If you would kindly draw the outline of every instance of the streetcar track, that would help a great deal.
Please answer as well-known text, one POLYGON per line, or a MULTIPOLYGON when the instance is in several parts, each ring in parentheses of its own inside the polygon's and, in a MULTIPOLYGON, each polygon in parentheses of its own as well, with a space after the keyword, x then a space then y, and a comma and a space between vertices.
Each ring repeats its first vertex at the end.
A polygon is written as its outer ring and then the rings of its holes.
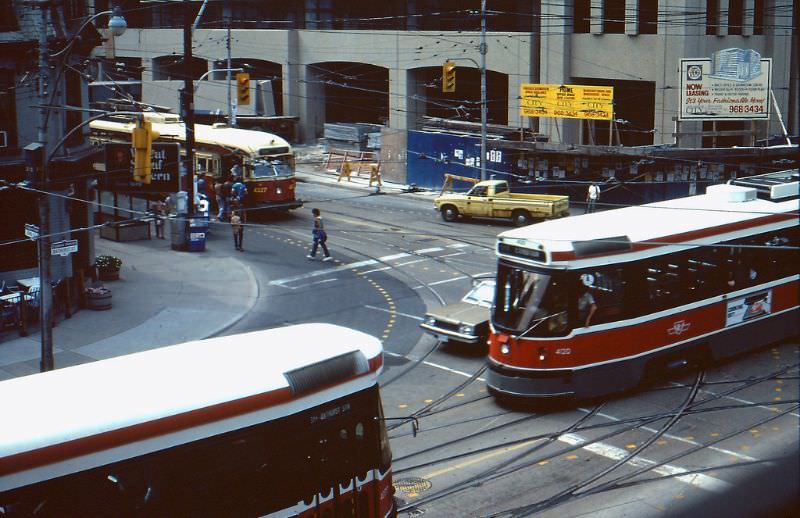
MULTIPOLYGON (((595 414, 611 421, 582 427, 578 431, 585 431, 611 427, 619 425, 630 425, 630 429, 639 428, 652 433, 642 422, 669 417, 672 414, 662 412, 656 414, 619 419, 598 412, 595 414)), ((742 385, 738 387, 734 387, 725 393, 717 394, 711 393, 712 397, 697 403, 696 406, 703 405, 718 399, 728 398, 729 394, 742 390, 766 381, 782 378, 781 374, 800 366, 800 364, 787 366, 766 376, 739 381, 742 385)), ((737 401, 737 404, 699 408, 687 408, 684 414, 689 415, 757 407, 770 409, 765 406, 766 402, 745 402, 737 401)), ((471 452, 466 455, 471 455, 526 441, 541 439, 550 435, 550 432, 539 434, 488 446, 471 452)), ((404 470, 410 470, 434 464, 450 461, 462 457, 458 454, 453 456, 429 461, 422 465, 410 466, 404 470)), ((773 407, 796 403, 800 400, 786 400, 779 402, 769 402, 773 407)), ((451 446, 459 442, 459 438, 443 444, 439 447, 451 446)), ((461 421, 449 423, 448 426, 459 426, 461 421)), ((588 414, 591 410, 578 408, 577 410, 588 414)), ((413 457, 417 453, 412 453, 403 457, 403 459, 413 457)), ((434 450, 436 446, 425 450, 427 452, 434 450)), ((682 438, 676 438, 685 442, 682 438)), ((468 436, 464 440, 469 440, 468 436)))
MULTIPOLYGON (((676 415, 680 417, 701 413, 741 408, 741 404, 722 407, 698 407, 736 392, 780 376, 798 365, 790 365, 766 375, 745 381, 740 386, 731 388, 724 394, 713 395, 705 399, 690 402, 679 414, 675 412, 664 412, 647 416, 640 416, 614 422, 575 427, 573 431, 581 431, 604 428, 619 428, 588 441, 562 448, 551 454, 533 459, 507 470, 497 472, 496 468, 470 478, 470 479, 417 500, 399 509, 398 512, 411 511, 421 505, 445 498, 460 491, 524 470, 537 464, 612 438, 637 429, 641 429, 644 425, 664 419, 670 419, 676 415)), ((409 471, 456 459, 502 448, 543 439, 553 436, 559 437, 563 432, 545 432, 509 441, 506 441, 461 454, 451 455, 444 458, 429 460, 422 464, 408 467, 402 471, 409 471)), ((756 425, 750 423, 745 427, 741 427, 708 443, 698 445, 680 457, 705 449, 717 443, 745 432, 756 425)), ((793 407, 766 417, 758 422, 767 422, 789 413, 797 408, 796 403, 793 407)), ((651 464, 643 471, 651 471, 654 466, 666 464, 672 460, 651 464)), ((584 423, 589 416, 588 413, 583 419, 584 423)), ((665 433, 668 428, 662 427, 665 433)))
MULTIPOLYGON (((794 406, 780 412, 774 413, 761 421, 765 422, 790 414, 795 416, 799 415, 792 412, 798 409, 797 400, 782 401, 778 403, 773 402, 755 403, 740 400, 729 395, 761 382, 767 379, 780 379, 776 377, 762 377, 755 380, 737 380, 714 382, 707 382, 703 381, 702 386, 716 386, 728 384, 733 385, 732 390, 727 390, 720 393, 715 393, 708 390, 702 390, 702 394, 710 394, 711 397, 686 406, 681 413, 670 412, 646 416, 641 416, 612 423, 579 426, 576 430, 583 430, 598 429, 604 427, 614 427, 630 423, 631 427, 626 426, 622 429, 613 431, 608 437, 619 436, 632 430, 642 427, 642 423, 655 422, 662 419, 677 420, 686 416, 710 412, 715 412, 735 410, 757 406, 780 406, 794 403, 794 406), (698 405, 703 405, 722 398, 729 398, 739 403, 722 406, 712 406, 704 408, 694 408, 698 405)), ((628 476, 618 477, 612 480, 587 489, 565 496, 563 501, 553 502, 553 508, 572 499, 588 496, 615 489, 633 486, 638 484, 701 473, 706 470, 695 470, 665 475, 642 480, 630 481, 628 476)), ((666 460, 639 468, 633 477, 645 472, 654 470, 654 466, 661 466, 667 464, 673 460, 681 458, 701 450, 708 449, 722 441, 740 434, 752 427, 757 425, 749 424, 748 426, 735 430, 708 443, 695 445, 687 451, 673 456, 666 460)), ((427 235, 443 240, 448 239, 487 249, 490 247, 462 239, 455 239, 431 234, 407 233, 401 231, 396 234, 401 237, 427 235)), ((395 474, 451 460, 456 457, 452 456, 447 459, 433 460, 422 465, 413 466, 395 471, 395 474)), ((511 474, 531 465, 527 462, 524 466, 516 467, 481 481, 483 483, 511 474)), ((460 271, 454 264, 453 260, 446 261, 441 257, 421 256, 426 259, 439 261, 455 271, 460 271)), ((408 506, 399 510, 408 510, 425 503, 449 496, 449 494, 430 499, 421 499, 408 506)), ((500 448, 511 443, 507 442, 502 444, 479 450, 465 453, 459 456, 470 456, 482 451, 487 451, 500 448)), ((575 449, 584 447, 592 442, 585 442, 573 448, 563 449, 547 459, 553 458, 575 449)), ((424 412, 426 407, 411 415, 415 417, 431 417, 438 412, 424 412)), ((400 274, 415 278, 414 276, 400 268, 404 265, 387 265, 387 269, 396 269, 400 274)), ((438 445, 422 452, 418 452, 396 459, 401 460, 435 450, 442 446, 438 445)), ((420 363, 416 363, 410 368, 391 379, 388 383, 393 383, 420 363)), ((653 388, 649 390, 669 390, 687 388, 684 384, 683 386, 653 388)), ((409 250, 400 245, 394 244, 378 243, 384 247, 388 246, 400 250, 409 250)), ((436 350, 440 344, 436 343, 420 360, 424 360, 436 350)), ((420 288, 426 288, 436 295, 436 290, 432 288, 431 283, 421 283, 420 288)), ((347 247, 341 247, 359 255, 369 257, 369 255, 347 247)), ((670 426, 674 425, 674 421, 668 426, 662 428, 661 435, 665 435, 670 426)), ((752 460, 737 464, 745 465, 763 461, 752 460)), ((515 444, 536 439, 529 438, 514 441, 515 444)), ((452 395, 450 390, 440 401, 448 399, 452 395)), ((361 239, 376 243, 379 241, 369 237, 361 239)), ((553 434, 542 434, 540 438, 546 438, 553 434)), ((493 428, 486 430, 487 434, 497 430, 493 428)), ((630 459, 625 459, 619 466, 625 465, 630 459)), ((653 433, 651 429, 642 428, 646 432, 653 433)), ((460 423, 452 423, 444 426, 455 426, 460 423)), ((527 452, 518 458, 523 458, 531 452, 527 452)), ((796 377, 785 377, 782 379, 796 379, 796 377)), ((456 444, 460 439, 448 444, 448 445, 456 444)), ((528 505, 544 505, 540 502, 528 505)), ((470 404, 481 399, 463 403, 470 404)), ((523 516, 526 514, 518 514, 512 516, 523 516)), ((658 438, 652 438, 651 444, 658 438)), ((467 437, 462 440, 467 440, 473 437, 467 437)), ((454 489, 453 493, 462 489, 454 489)), ((439 412, 443 412, 449 409, 443 409, 439 412)), ((430 430, 437 429, 442 427, 435 427, 430 430)), ((414 253, 410 250, 409 255, 414 253)), ((442 302, 441 297, 437 297, 442 302)), ((640 451, 646 449, 642 447, 640 451)), ((399 437, 391 437, 395 439, 399 437)))
MULTIPOLYGON (((544 500, 525 507, 513 510, 510 515, 515 518, 519 516, 526 516, 555 507, 583 493, 584 488, 587 488, 602 478, 629 463, 643 452, 682 418, 687 408, 693 403, 699 392, 705 372, 701 370, 697 373, 695 381, 686 397, 679 407, 663 426, 653 434, 640 446, 628 455, 624 456, 613 464, 588 478, 583 480, 544 500)), ((629 475, 619 476, 616 480, 625 480, 629 475)), ((649 465, 644 470, 652 470, 649 465)))

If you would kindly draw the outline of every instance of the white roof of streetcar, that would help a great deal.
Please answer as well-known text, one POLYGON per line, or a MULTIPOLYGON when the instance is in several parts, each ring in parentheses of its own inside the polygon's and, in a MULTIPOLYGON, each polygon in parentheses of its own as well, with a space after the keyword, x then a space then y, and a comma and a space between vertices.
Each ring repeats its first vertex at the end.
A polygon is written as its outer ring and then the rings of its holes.
MULTIPOLYGON (((158 435, 179 433, 184 428, 237 419, 249 413, 288 404, 277 414, 287 415, 323 401, 315 401, 315 391, 330 388, 329 382, 297 396, 289 395, 290 385, 284 374, 351 353, 357 356, 357 371, 350 376, 351 386, 335 397, 373 385, 382 365, 382 345, 378 339, 362 332, 329 324, 300 324, 300 325, 184 343, 8 380, 0 382, 0 399, 4 418, 0 431, 0 491, 15 486, 14 470, 36 469, 47 462, 19 461, 21 457, 54 447, 70 449, 64 446, 111 436, 115 439, 105 446, 81 450, 80 455, 89 455, 130 442, 158 439, 158 435), (174 423, 155 434, 151 430, 140 433, 142 424, 158 422, 175 417, 191 418, 192 424, 174 423), (308 395, 310 402, 298 401, 308 395)), ((67 461, 76 453, 59 451, 56 461, 67 461)))
MULTIPOLYGON (((288 141, 277 135, 265 132, 227 127, 195 124, 195 141, 198 143, 238 149, 252 155, 266 154, 273 148, 286 148, 287 152, 291 147, 288 141)), ((144 119, 151 122, 153 130, 159 132, 161 140, 171 140, 182 142, 185 138, 185 125, 177 115, 157 113, 143 112, 144 119)), ((89 127, 95 130, 102 130, 129 134, 137 124, 135 120, 116 120, 111 118, 92 121, 89 127)))
MULTIPOLYGON (((543 222, 503 232, 498 237, 500 243, 541 250, 548 253, 548 257, 565 258, 576 252, 576 243, 625 238, 633 245, 640 243, 659 244, 690 243, 699 245, 734 238, 736 233, 754 227, 773 224, 783 226, 797 223, 798 200, 797 193, 798 185, 796 181, 781 192, 785 201, 756 198, 756 189, 739 185, 723 184, 710 186, 705 194, 641 205, 603 211, 543 222)), ((622 253, 617 250, 597 255, 612 255, 622 253)), ((558 262, 560 259, 551 259, 546 262, 558 262)), ((650 255, 662 252, 651 251, 650 255)))

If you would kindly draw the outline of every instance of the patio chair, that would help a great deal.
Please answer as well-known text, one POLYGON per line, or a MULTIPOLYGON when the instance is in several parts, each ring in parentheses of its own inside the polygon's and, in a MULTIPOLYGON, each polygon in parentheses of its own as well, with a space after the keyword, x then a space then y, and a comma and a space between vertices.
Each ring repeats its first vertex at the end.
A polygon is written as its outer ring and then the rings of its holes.
POLYGON ((0 330, 11 329, 18 327, 20 325, 19 314, 19 302, 3 301, 0 304, 0 330))

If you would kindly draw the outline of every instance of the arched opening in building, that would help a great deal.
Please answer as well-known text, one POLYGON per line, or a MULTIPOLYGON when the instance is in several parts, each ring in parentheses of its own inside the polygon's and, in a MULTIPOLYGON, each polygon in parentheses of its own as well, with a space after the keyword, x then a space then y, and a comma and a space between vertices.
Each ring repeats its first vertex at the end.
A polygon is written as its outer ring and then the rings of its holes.
POLYGON ((389 71, 385 68, 367 64, 348 62, 329 62, 310 65, 314 80, 324 86, 325 108, 325 122, 388 124, 389 116, 389 71))
POLYGON ((582 121, 583 129, 581 136, 581 143, 599 145, 618 145, 629 146, 650 145, 654 143, 655 111, 655 83, 648 81, 617 80, 597 78, 574 78, 572 83, 577 85, 610 86, 614 88, 614 125, 609 129, 609 121, 594 120, 582 121))
POLYGON ((152 68, 153 80, 186 80, 186 73, 195 80, 199 79, 202 75, 208 71, 208 64, 206 60, 198 57, 192 57, 189 66, 185 68, 182 55, 167 55, 165 56, 159 56, 152 59, 152 68))
MULTIPOLYGON (((456 67, 456 87, 455 92, 442 92, 442 67, 430 67, 418 70, 418 80, 425 86, 426 98, 424 115, 434 117, 469 122, 481 122, 481 76, 479 68, 462 66, 457 62, 456 67)), ((487 70, 487 122, 493 124, 508 125, 508 75, 487 70)))

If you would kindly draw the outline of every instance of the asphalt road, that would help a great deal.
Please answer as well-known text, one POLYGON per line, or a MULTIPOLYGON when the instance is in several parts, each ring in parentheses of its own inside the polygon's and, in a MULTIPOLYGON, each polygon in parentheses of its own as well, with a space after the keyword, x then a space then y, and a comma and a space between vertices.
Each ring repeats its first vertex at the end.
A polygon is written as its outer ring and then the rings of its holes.
POLYGON ((785 503, 784 488, 797 495, 797 468, 783 464, 784 457, 798 457, 798 368, 800 343, 794 338, 698 373, 691 372, 623 396, 574 408, 545 409, 501 406, 487 394, 482 378, 485 348, 438 344, 417 327, 427 308, 457 300, 469 289, 472 277, 495 271, 494 238, 510 225, 477 221, 444 223, 427 200, 405 195, 378 195, 316 184, 300 184, 299 193, 307 207, 247 228, 243 258, 254 268, 259 284, 259 304, 229 332, 233 333, 300 322, 331 322, 363 330, 381 338, 388 354, 382 389, 386 417, 415 417, 416 421, 389 421, 397 493, 403 516, 424 514, 428 516, 676 516, 686 514, 741 516, 765 516, 782 511, 769 506, 785 503), (308 261, 312 206, 322 209, 334 262, 308 261), (678 418, 671 418, 681 408, 689 409, 678 418))

